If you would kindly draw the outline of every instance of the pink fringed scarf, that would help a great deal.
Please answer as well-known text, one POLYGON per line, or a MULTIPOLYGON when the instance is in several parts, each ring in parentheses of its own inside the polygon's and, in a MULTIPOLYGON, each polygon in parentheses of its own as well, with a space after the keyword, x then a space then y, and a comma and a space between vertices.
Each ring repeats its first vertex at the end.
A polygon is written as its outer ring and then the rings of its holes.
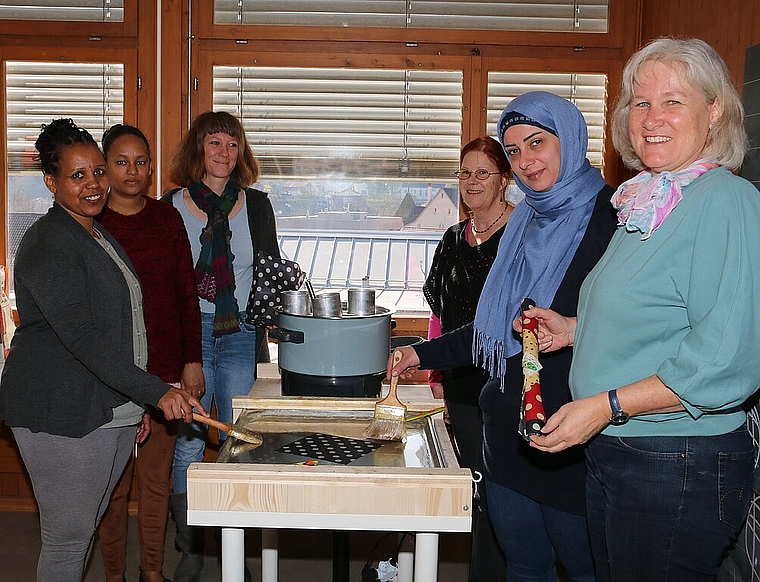
POLYGON ((642 235, 641 240, 646 240, 665 220, 682 199, 682 188, 718 165, 704 160, 699 160, 683 170, 673 173, 665 171, 655 175, 646 169, 636 176, 620 185, 611 199, 612 205, 618 211, 618 225, 625 225, 627 232, 641 231, 642 235))

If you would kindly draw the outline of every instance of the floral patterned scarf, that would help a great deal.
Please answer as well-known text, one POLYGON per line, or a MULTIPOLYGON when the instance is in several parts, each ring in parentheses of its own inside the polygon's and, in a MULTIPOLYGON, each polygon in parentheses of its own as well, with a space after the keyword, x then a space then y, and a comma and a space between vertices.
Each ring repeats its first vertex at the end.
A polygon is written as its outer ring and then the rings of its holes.
POLYGON ((707 160, 699 160, 683 170, 676 172, 666 171, 656 174, 646 169, 621 185, 612 197, 611 202, 617 213, 619 225, 624 225, 627 231, 632 232, 638 231, 642 232, 641 241, 646 240, 665 220, 682 199, 682 188, 718 165, 707 160))

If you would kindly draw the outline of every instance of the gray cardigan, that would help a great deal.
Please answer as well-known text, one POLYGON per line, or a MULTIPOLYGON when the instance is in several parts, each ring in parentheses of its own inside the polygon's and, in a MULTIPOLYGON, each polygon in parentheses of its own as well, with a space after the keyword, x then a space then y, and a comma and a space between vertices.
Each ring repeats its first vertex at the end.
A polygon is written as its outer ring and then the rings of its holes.
MULTIPOLYGON (((160 379, 138 368, 133 362, 132 311, 127 285, 119 268, 98 243, 66 210, 56 204, 28 230, 21 241, 16 257, 14 278, 19 322, 0 381, 0 416, 7 425, 25 427, 33 431, 80 438, 111 420, 113 408, 131 399, 139 404, 156 404, 169 388, 160 379)), ((129 267, 133 270, 127 255, 108 232, 96 225, 129 267)))

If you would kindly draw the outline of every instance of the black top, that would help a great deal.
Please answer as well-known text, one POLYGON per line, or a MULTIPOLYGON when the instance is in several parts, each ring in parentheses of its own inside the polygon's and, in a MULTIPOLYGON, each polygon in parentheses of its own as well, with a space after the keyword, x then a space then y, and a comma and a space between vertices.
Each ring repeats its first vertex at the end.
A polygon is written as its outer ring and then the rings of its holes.
MULTIPOLYGON (((521 365, 522 353, 508 358, 504 392, 501 391, 499 379, 490 381, 482 389, 480 400, 484 424, 484 457, 486 477, 494 482, 527 496, 543 504, 580 516, 585 513, 585 471, 582 447, 574 447, 560 453, 543 453, 530 447, 518 433, 523 380, 521 365)), ((566 316, 576 316, 580 284, 603 254, 616 227, 616 215, 609 201, 614 190, 606 185, 598 194, 596 204, 583 238, 556 293, 550 308, 566 316)), ((470 324, 438 338, 415 346, 423 368, 439 368, 443 366, 458 366, 472 361, 473 326, 470 324)), ((541 355, 540 381, 545 411, 550 416, 571 399, 568 384, 568 377, 573 349, 567 348, 559 351, 541 355)))
MULTIPOLYGON (((494 232, 489 239, 479 245, 471 246, 465 238, 471 223, 469 218, 450 227, 444 234, 436 249, 430 270, 423 289, 423 293, 434 315, 440 319, 442 333, 452 331, 474 320, 477 304, 489 271, 494 261, 505 225, 494 232)), ((477 406, 481 389, 488 377, 482 369, 470 363, 462 367, 442 370, 444 395, 447 401, 477 406)))
MULTIPOLYGON (((14 277, 19 321, 3 371, 0 387, 0 417, 10 426, 28 428, 32 431, 74 437, 84 436, 112 419, 112 409, 130 400, 154 406, 169 388, 157 377, 149 374, 134 364, 132 306, 127 284, 120 268, 89 232, 59 205, 55 205, 27 230, 21 241, 16 258, 14 277)), ((98 229, 134 273, 132 265, 124 251, 107 231, 96 224, 98 229)))

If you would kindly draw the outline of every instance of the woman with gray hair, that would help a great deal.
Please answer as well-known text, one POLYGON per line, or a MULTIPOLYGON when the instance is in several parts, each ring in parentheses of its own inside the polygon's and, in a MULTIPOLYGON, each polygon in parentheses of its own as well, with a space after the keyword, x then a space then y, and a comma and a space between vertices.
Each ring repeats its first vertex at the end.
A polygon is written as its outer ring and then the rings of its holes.
POLYGON ((549 352, 571 345, 575 346, 569 385, 574 399, 549 418, 540 436, 532 436, 532 446, 552 454, 587 441, 587 514, 598 581, 713 581, 726 548, 735 540, 749 507, 754 454, 743 405, 760 385, 760 336, 756 330, 760 294, 760 196, 753 185, 732 173, 740 164, 748 147, 740 101, 721 57, 704 41, 662 38, 635 53, 624 69, 621 95, 613 117, 614 143, 627 165, 643 171, 620 186, 611 200, 618 213, 618 227, 608 248, 581 288, 577 317, 565 317, 542 307, 527 311, 525 316, 540 318, 540 348, 549 352))

